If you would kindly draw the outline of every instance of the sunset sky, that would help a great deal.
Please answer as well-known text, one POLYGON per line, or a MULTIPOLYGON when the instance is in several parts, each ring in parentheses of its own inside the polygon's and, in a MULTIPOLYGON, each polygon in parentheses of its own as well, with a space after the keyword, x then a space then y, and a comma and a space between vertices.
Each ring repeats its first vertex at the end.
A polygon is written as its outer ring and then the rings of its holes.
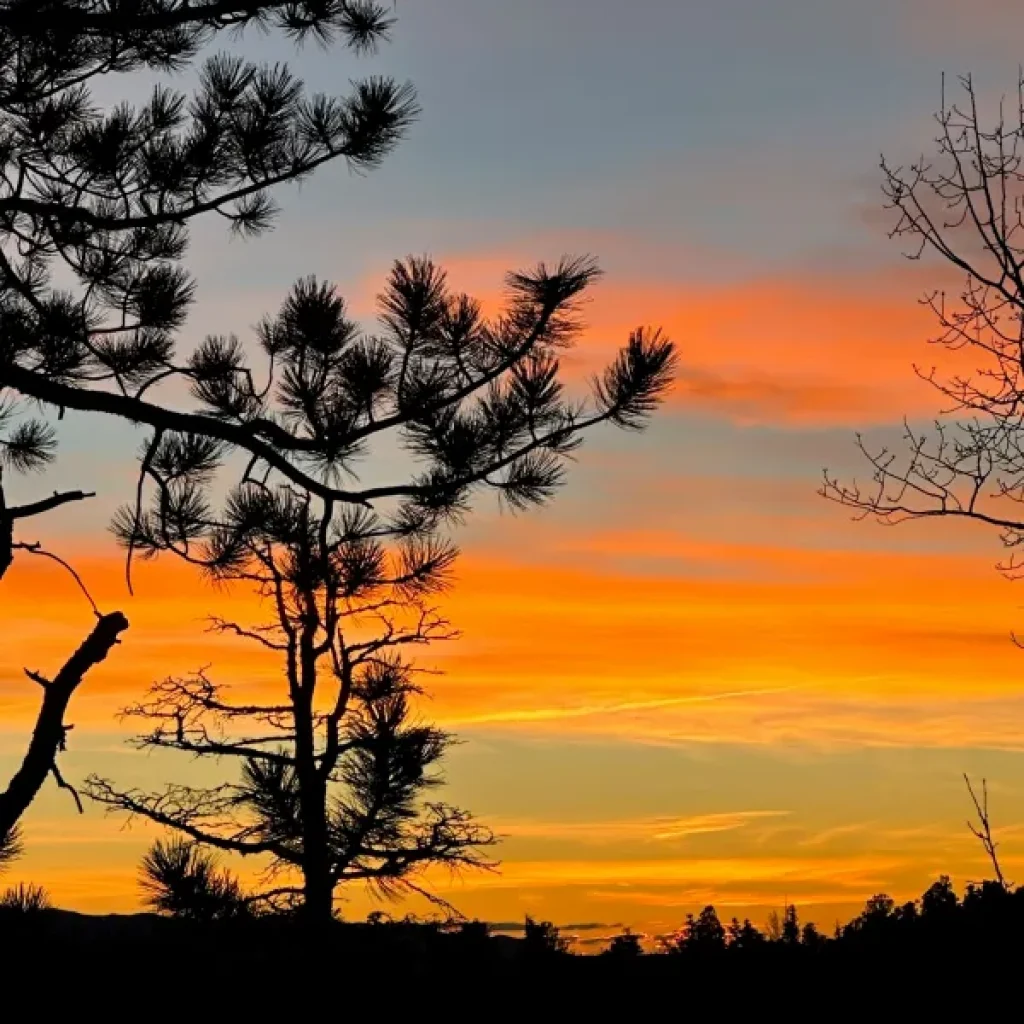
MULTIPOLYGON (((558 499, 543 511, 512 517, 486 498, 458 539, 464 553, 446 610, 464 636, 428 657, 445 670, 425 711, 463 738, 449 758, 447 798, 473 810, 503 836, 500 873, 440 881, 445 895, 468 914, 509 923, 531 912, 596 940, 627 924, 656 935, 706 903, 759 922, 788 900, 827 930, 877 891, 911 899, 942 871, 962 885, 986 871, 981 849, 964 826, 969 804, 961 773, 988 777, 1008 877, 1024 883, 1024 657, 1009 635, 1024 628, 1024 589, 996 573, 999 537, 971 524, 918 523, 892 528, 861 522, 815 495, 824 466, 846 478, 863 471, 853 437, 896 438, 904 414, 926 420, 938 406, 912 369, 945 357, 926 343, 932 324, 918 297, 950 280, 942 266, 904 261, 881 205, 879 153, 899 164, 930 150, 942 76, 972 72, 986 104, 1013 90, 1024 51, 1024 5, 998 0, 398 0, 395 42, 370 60, 306 49, 297 57, 278 39, 251 36, 238 46, 251 56, 291 60, 312 89, 338 92, 370 70, 413 80, 425 112, 381 170, 360 179, 333 165, 277 197, 284 210, 275 232, 253 241, 230 240, 219 221, 197 227, 189 260, 200 290, 182 347, 210 333, 240 333, 279 305, 294 278, 311 273, 336 281, 365 324, 392 258, 427 251, 448 267, 453 283, 495 304, 504 272, 567 253, 594 252, 607 272, 586 311, 590 327, 566 368, 579 381, 643 322, 662 326, 681 347, 681 380, 646 434, 593 434, 558 499)), ((34 523, 32 536, 75 562, 105 610, 124 609, 133 627, 75 699, 66 776, 98 771, 130 784, 170 778, 181 765, 128 751, 116 712, 154 679, 211 664, 211 674, 241 687, 274 671, 244 647, 204 636, 202 619, 225 601, 170 562, 141 570, 134 599, 124 591, 122 558, 105 529, 112 508, 130 497, 138 436, 122 425, 68 415, 57 465, 47 476, 17 483, 11 499, 79 485, 100 496, 34 523)), ((59 905, 93 912, 138 909, 137 858, 155 833, 89 807, 80 819, 66 796, 49 787, 28 816, 26 856, 15 873, 46 885, 59 905)), ((0 586, 7 631, 0 657, 0 778, 22 751, 37 694, 20 669, 54 670, 90 626, 90 611, 58 568, 22 560, 0 586)), ((343 912, 360 917, 373 905, 357 890, 343 912)), ((184 765, 190 779, 215 769, 184 765)))

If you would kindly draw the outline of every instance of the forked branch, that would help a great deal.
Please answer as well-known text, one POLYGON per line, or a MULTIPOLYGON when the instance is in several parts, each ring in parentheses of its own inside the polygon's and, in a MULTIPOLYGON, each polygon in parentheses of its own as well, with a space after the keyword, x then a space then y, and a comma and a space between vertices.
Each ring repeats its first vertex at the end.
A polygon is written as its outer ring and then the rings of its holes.
POLYGON ((0 836, 9 836, 51 773, 61 787, 70 790, 80 811, 81 803, 76 792, 63 778, 57 765, 57 755, 66 747, 66 735, 71 726, 65 724, 64 717, 71 699, 89 670, 104 660, 129 624, 123 613, 116 612, 100 617, 90 634, 51 681, 36 672, 30 676, 43 687, 44 694, 30 743, 20 766, 4 792, 0 793, 0 836))
POLYGON ((988 806, 987 781, 984 777, 981 781, 981 791, 979 795, 974 788, 966 772, 964 779, 978 818, 978 823, 968 820, 967 825, 972 834, 981 842, 985 851, 991 862, 997 882, 1004 888, 1009 888, 1002 871, 997 854, 998 845, 993 836, 988 806))

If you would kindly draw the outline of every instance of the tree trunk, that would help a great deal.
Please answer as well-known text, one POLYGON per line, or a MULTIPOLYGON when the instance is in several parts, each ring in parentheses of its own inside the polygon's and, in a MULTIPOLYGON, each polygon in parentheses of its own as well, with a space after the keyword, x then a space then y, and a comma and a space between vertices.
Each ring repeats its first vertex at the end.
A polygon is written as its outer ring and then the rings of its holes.
POLYGON ((317 924, 329 922, 333 917, 333 886, 331 882, 326 813, 326 788, 314 764, 311 771, 301 766, 306 759, 300 756, 300 766, 298 770, 300 789, 300 803, 302 816, 304 913, 309 922, 317 924))
POLYGON ((2 495, 0 495, 0 579, 4 576, 13 562, 13 521, 2 507, 2 495))
POLYGON ((0 579, 4 576, 12 564, 14 549, 14 520, 7 507, 5 494, 2 485, 0 485, 0 579))
POLYGON ((0 793, 0 837, 9 834, 41 788, 48 774, 57 773, 56 756, 63 747, 67 728, 64 723, 64 716, 73 695, 90 668, 104 660, 122 632, 128 628, 129 623, 121 612, 114 613, 100 617, 92 632, 51 681, 32 675, 44 687, 44 696, 30 743, 22 763, 5 792, 0 793))
POLYGON ((330 922, 333 918, 333 887, 330 876, 326 821, 326 794, 319 780, 315 779, 311 787, 304 786, 302 795, 304 860, 303 865, 304 914, 309 922, 318 926, 330 922))
POLYGON ((314 716, 312 704, 315 687, 316 664, 309 637, 304 637, 300 645, 300 683, 293 698, 295 729, 295 764, 299 784, 303 853, 302 865, 304 898, 303 913, 308 923, 318 927, 328 924, 333 918, 333 886, 331 882, 327 816, 327 786, 318 769, 316 758, 314 716))

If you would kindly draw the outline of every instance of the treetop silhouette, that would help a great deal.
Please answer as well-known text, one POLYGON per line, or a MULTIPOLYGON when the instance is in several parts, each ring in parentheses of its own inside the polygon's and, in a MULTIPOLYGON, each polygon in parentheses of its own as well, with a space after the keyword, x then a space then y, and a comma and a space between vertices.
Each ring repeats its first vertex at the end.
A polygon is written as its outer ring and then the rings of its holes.
POLYGON ((868 463, 870 480, 845 482, 826 472, 820 493, 854 510, 858 518, 871 517, 886 523, 937 517, 974 519, 998 529, 1011 556, 999 567, 1014 578, 1020 567, 1014 551, 1024 540, 1024 518, 1019 511, 1024 495, 1024 469, 1020 415, 1024 396, 1024 368, 1020 358, 1024 305, 1024 78, 1015 98, 986 124, 971 77, 963 77, 961 102, 947 102, 944 88, 935 155, 901 166, 883 159, 884 191, 895 222, 890 235, 909 241, 908 257, 915 260, 934 255, 962 275, 963 284, 954 297, 937 288, 923 299, 935 315, 937 331, 931 342, 952 351, 969 352, 978 359, 973 372, 945 374, 936 366, 916 368, 917 375, 934 387, 946 407, 931 431, 906 422, 902 447, 872 446, 858 436, 857 443, 868 463))

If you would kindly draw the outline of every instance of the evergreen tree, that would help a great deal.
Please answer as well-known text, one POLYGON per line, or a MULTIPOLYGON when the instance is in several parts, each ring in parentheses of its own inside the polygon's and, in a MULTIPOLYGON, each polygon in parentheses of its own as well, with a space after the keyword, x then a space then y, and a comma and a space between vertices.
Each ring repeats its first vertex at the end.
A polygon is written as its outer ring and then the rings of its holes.
POLYGON ((348 879, 368 879, 387 892, 410 886, 412 874, 431 862, 477 863, 471 849, 491 839, 462 812, 420 801, 448 741, 442 732, 410 724, 415 669, 400 652, 454 634, 430 601, 447 583, 456 554, 444 528, 468 510, 469 494, 480 485, 496 489, 513 508, 542 502, 555 490, 583 429, 603 421, 639 427, 669 380, 674 354, 670 342, 640 332, 595 387, 590 409, 564 395, 554 351, 576 333, 575 302, 597 271, 580 260, 510 278, 510 308, 490 323, 471 299, 449 294, 443 273, 426 259, 396 264, 381 301, 382 336, 361 335, 336 290, 312 281, 300 282, 278 315, 259 327, 273 386, 257 397, 239 344, 211 338, 193 360, 197 395, 220 410, 220 423, 257 401, 262 419, 307 440, 321 479, 356 478, 356 461, 375 432, 394 430, 423 468, 402 483, 351 490, 328 483, 306 489, 274 479, 275 456, 258 471, 255 457, 218 514, 206 497, 222 448, 208 436, 155 433, 142 466, 155 491, 147 509, 137 503, 122 510, 114 525, 130 556, 169 553, 197 566, 221 584, 253 587, 267 602, 273 620, 258 626, 217 620, 214 627, 246 638, 282 658, 283 701, 231 703, 207 677, 165 680, 131 714, 157 723, 142 743, 242 761, 243 779, 227 791, 174 788, 148 795, 94 777, 87 790, 94 798, 178 830, 194 840, 240 853, 265 853, 302 871, 305 902, 326 917, 336 885, 348 879), (335 784, 351 796, 332 803, 335 784))
POLYGON ((728 928, 728 945, 731 950, 741 951, 750 951, 761 947, 766 941, 764 934, 757 929, 747 917, 741 923, 737 918, 733 917, 728 928))
POLYGON ((921 913, 924 918, 929 921, 947 920, 954 915, 959 905, 958 898, 948 875, 942 875, 924 893, 921 900, 921 913))
POLYGON ((786 906, 782 922, 781 937, 781 942, 787 945, 797 945, 800 940, 800 928, 797 911, 795 905, 790 904, 786 906))
POLYGON ((441 272, 428 261, 398 264, 383 313, 387 340, 358 336, 329 286, 301 282, 280 323, 263 325, 260 339, 270 366, 251 366, 236 338, 208 338, 192 353, 178 354, 175 340, 195 293, 183 264, 192 219, 217 213, 247 234, 265 230, 273 217, 272 188, 339 157, 359 169, 377 166, 417 114, 411 89, 387 79, 367 79, 343 99, 305 95, 300 82, 281 66, 262 67, 221 55, 206 60, 191 99, 158 85, 145 104, 103 111, 90 97, 97 76, 182 69, 224 30, 258 26, 327 41, 337 37, 359 52, 386 38, 392 22, 387 10, 371 0, 254 3, 135 0, 98 4, 91 0, 9 1, 0 8, 0 102, 6 182, 0 189, 0 389, 58 410, 98 411, 153 430, 142 454, 140 487, 151 483, 162 501, 162 524, 173 541, 187 541, 201 486, 232 450, 250 459, 246 480, 267 474, 325 500, 360 508, 392 498, 408 500, 417 515, 458 515, 477 486, 494 486, 515 506, 547 498, 582 430, 598 421, 638 427, 667 383, 673 348, 658 333, 638 330, 595 386, 591 411, 561 398, 555 353, 577 333, 572 304, 597 274, 587 260, 510 277, 513 301, 507 315, 486 323, 472 300, 448 293, 441 272), (375 440, 396 439, 429 464, 425 472, 391 486, 351 488, 337 482, 375 440), (192 393, 194 409, 168 404, 182 391, 192 393), (283 362, 288 366, 267 386, 257 384, 283 362), (56 269, 77 285, 58 289, 56 269))
POLYGON ((820 932, 817 927, 813 922, 808 922, 803 926, 800 936, 800 944, 804 947, 810 949, 817 949, 823 946, 827 940, 820 932))
MULTIPOLYGON (((212 787, 169 786, 154 793, 122 788, 106 779, 91 776, 86 789, 93 799, 161 824, 200 846, 268 859, 275 885, 248 898, 248 905, 288 906, 299 900, 308 917, 326 921, 332 916, 335 890, 344 883, 361 880, 386 896, 413 890, 438 899, 416 881, 425 868, 440 864, 450 868, 486 864, 477 850, 494 839, 465 812, 426 797, 442 781, 437 767, 450 740, 444 733, 415 719, 416 671, 402 651, 453 635, 431 602, 446 583, 455 549, 439 540, 412 537, 387 548, 378 523, 365 513, 341 511, 292 490, 245 487, 232 496, 230 514, 189 559, 198 560, 219 584, 254 586, 272 617, 257 625, 215 619, 212 627, 258 644, 278 665, 279 688, 262 700, 235 701, 205 673, 161 681, 127 714, 148 724, 138 744, 238 763, 237 778, 212 787)), ((204 884, 213 875, 188 846, 169 847, 204 884)))
POLYGON ((228 871, 219 867, 215 857, 194 843, 179 839, 168 841, 156 840, 142 860, 140 882, 145 904, 155 911, 175 917, 204 923, 246 917, 251 913, 252 901, 246 897, 237 879, 228 871))
POLYGON ((0 834, 0 871, 4 870, 21 855, 22 847, 20 830, 15 826, 0 834))
POLYGON ((632 960, 644 954, 640 936, 627 927, 624 932, 613 937, 607 949, 603 955, 618 960, 632 960))
POLYGON ((531 960, 545 961, 567 953, 569 948, 569 940, 562 936, 558 927, 549 921, 538 921, 528 915, 525 917, 522 951, 524 956, 531 960))
POLYGON ((718 953, 726 949, 726 931, 719 919, 715 908, 709 905, 703 908, 697 916, 688 913, 682 935, 678 942, 678 951, 703 954, 718 953))
MULTIPOLYGON (((190 97, 158 83, 144 102, 105 109, 92 96, 97 79, 143 71, 165 75, 194 65, 200 52, 226 33, 255 28, 280 31, 297 40, 341 41, 360 53, 386 39, 393 23, 388 9, 374 0, 243 2, 231 0, 5 0, 0 9, 0 394, 7 405, 20 395, 57 410, 101 411, 166 433, 206 437, 259 454, 273 441, 295 450, 286 430, 260 419, 255 401, 236 396, 232 415, 214 400, 199 414, 181 413, 151 401, 163 384, 179 377, 209 398, 211 365, 231 365, 230 350, 203 348, 198 366, 176 356, 175 338, 194 296, 194 284, 183 266, 192 219, 219 214, 236 232, 258 233, 271 225, 275 208, 270 190, 284 182, 300 180, 326 162, 339 159, 360 170, 378 166, 418 113, 411 88, 386 78, 364 78, 343 98, 310 95, 284 65, 259 65, 225 54, 213 55, 198 68, 198 84, 190 97)), ((43 425, 29 421, 6 428, 3 456, 21 469, 52 457, 53 437, 43 425)), ((317 446, 308 440, 297 447, 308 457, 317 446)))

